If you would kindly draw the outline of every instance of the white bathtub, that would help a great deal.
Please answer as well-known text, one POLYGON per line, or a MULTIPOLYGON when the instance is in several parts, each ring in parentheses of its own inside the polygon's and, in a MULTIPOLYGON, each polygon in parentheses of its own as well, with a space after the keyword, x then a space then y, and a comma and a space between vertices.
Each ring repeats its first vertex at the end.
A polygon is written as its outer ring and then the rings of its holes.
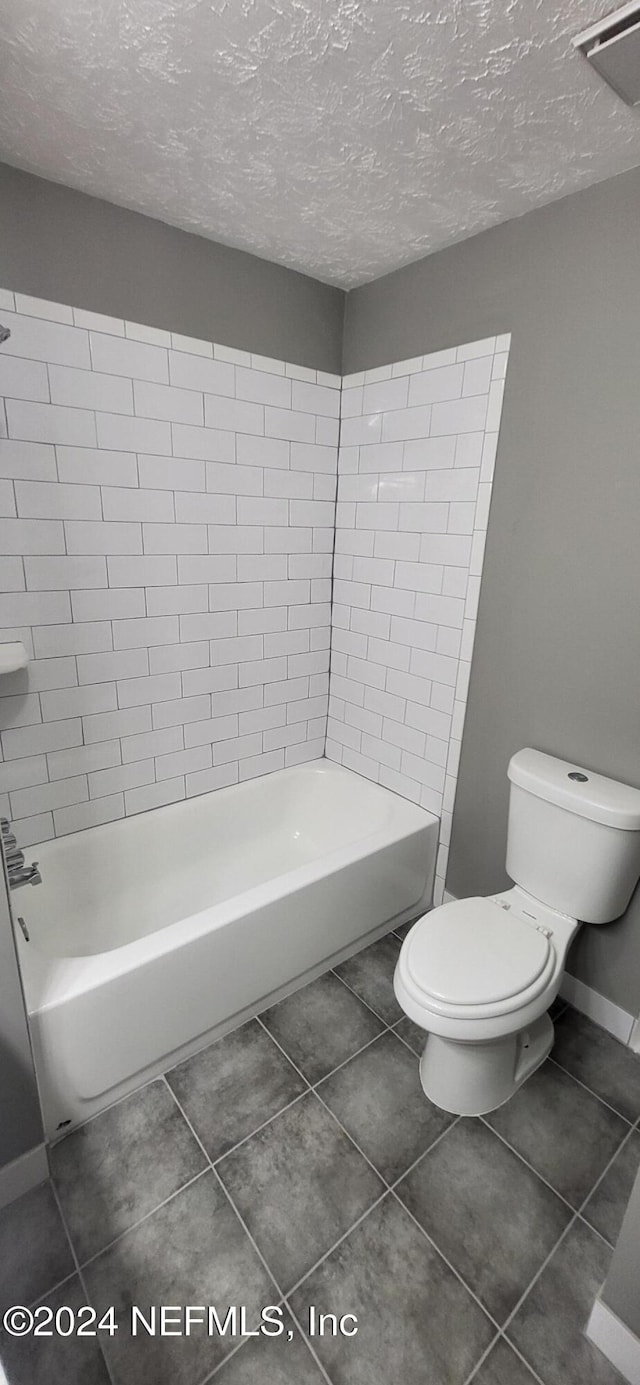
POLYGON ((28 928, 29 942, 17 928, 18 948, 47 1134, 51 1140, 88 1117, 378 935, 430 905, 439 819, 396 795, 328 761, 318 760, 200 797, 43 844, 35 850, 44 882, 13 897, 28 928))

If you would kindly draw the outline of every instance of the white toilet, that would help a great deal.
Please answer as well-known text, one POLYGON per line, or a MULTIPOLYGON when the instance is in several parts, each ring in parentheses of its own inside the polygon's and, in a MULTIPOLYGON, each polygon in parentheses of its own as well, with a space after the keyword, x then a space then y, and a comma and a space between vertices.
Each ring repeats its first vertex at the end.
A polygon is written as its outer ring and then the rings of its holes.
POLYGON ((427 1033, 420 1065, 421 1084, 428 1098, 449 1113, 480 1115, 502 1105, 546 1058, 553 1043, 553 1026, 547 1012, 559 989, 569 945, 582 921, 601 925, 618 917, 626 908, 640 874, 640 791, 529 748, 515 754, 509 764, 510 791, 506 867, 516 886, 495 896, 467 898, 440 906, 419 919, 405 938, 395 971, 394 990, 404 1013, 427 1033))

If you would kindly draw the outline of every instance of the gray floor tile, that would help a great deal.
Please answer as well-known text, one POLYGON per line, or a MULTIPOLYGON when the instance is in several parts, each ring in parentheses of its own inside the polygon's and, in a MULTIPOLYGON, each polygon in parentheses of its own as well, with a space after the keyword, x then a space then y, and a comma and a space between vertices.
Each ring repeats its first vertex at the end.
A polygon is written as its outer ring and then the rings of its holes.
POLYGON ((386 1032, 371 1045, 319 1085, 318 1092, 366 1155, 388 1182, 394 1182, 433 1142, 455 1119, 431 1104, 423 1092, 420 1082, 418 1061, 394 1034, 386 1032))
POLYGON ((487 1117, 490 1124, 551 1183, 554 1188, 576 1207, 584 1200, 628 1131, 628 1125, 553 1063, 548 1062, 528 1079, 511 1100, 487 1117))
POLYGON ((358 1319, 358 1335, 349 1339, 317 1337, 313 1345, 335 1385, 422 1385, 461 1385, 490 1342, 494 1331, 488 1319, 391 1194, 385 1198, 310 1276, 293 1295, 292 1306, 301 1322, 307 1322, 310 1303, 323 1312, 354 1313, 358 1319))
POLYGON ((194 1330, 192 1336, 132 1336, 126 1329, 131 1303, 147 1309, 151 1305, 213 1304, 222 1312, 230 1305, 246 1305, 248 1322, 257 1325, 263 1305, 278 1302, 276 1291, 213 1172, 208 1171, 89 1264, 84 1274, 91 1303, 99 1313, 113 1303, 117 1320, 123 1324, 118 1333, 103 1344, 115 1385, 196 1385, 237 1343, 237 1338, 206 1334, 205 1327, 194 1330))
MULTIPOLYGON (((20 1339, 11 1338, 3 1331, 0 1335, 0 1375, 7 1385, 109 1385, 109 1378, 99 1342, 101 1337, 56 1336, 36 1338, 31 1336, 20 1339)), ((69 1307, 75 1313, 88 1302, 76 1276, 44 1301, 54 1313, 62 1306, 69 1307)))
POLYGON ((583 1333, 596 1296, 606 1276, 611 1253, 602 1240, 581 1222, 576 1221, 509 1326, 508 1335, 547 1385, 622 1385, 622 1377, 583 1333))
POLYGON ((284 1312, 282 1320, 285 1326, 285 1333, 277 1338, 264 1336, 253 1339, 242 1346, 220 1370, 215 1377, 216 1385, 324 1385, 325 1378, 289 1315, 284 1312), (291 1330, 293 1334, 292 1339, 287 1341, 287 1334, 291 1330))
POLYGON ((403 1012, 397 1002, 393 988, 393 976, 401 945, 399 940, 392 932, 337 966, 334 971, 388 1024, 393 1024, 402 1017, 403 1012))
POLYGON ((72 1133, 51 1150, 52 1172, 75 1249, 81 1263, 96 1253, 206 1167, 206 1160, 164 1083, 159 1081, 151 1083, 72 1133))
POLYGON ((53 1288, 63 1279, 73 1273, 75 1268, 69 1244, 50 1184, 46 1182, 30 1191, 0 1211, 0 1312, 14 1304, 29 1305, 53 1288))
POLYGON ((316 1083, 382 1031, 383 1024, 333 973, 329 972, 263 1013, 261 1019, 270 1032, 311 1083, 316 1083))
POLYGON ((569 1007, 556 1022, 553 1059, 633 1123, 640 1114, 640 1057, 610 1035, 605 1030, 569 1007))
POLYGON ((422 1055, 427 1039, 427 1032, 421 1028, 405 1015, 402 1020, 393 1027, 395 1031, 411 1048, 418 1057, 422 1055))
POLYGON ((251 1020, 168 1073, 166 1078, 211 1158, 216 1160, 264 1123, 305 1090, 305 1084, 288 1060, 256 1020, 251 1020))
POLYGON ((631 1134, 589 1200, 582 1214, 613 1246, 617 1239, 638 1169, 640 1165, 640 1134, 636 1131, 631 1134))
POLYGON ((218 1167, 220 1176, 280 1286, 286 1292, 382 1193, 382 1183, 312 1092, 225 1158, 218 1167))
POLYGON ((500 1339, 492 1349, 479 1371, 473 1377, 473 1385, 537 1385, 535 1378, 527 1366, 523 1363, 510 1346, 504 1339, 500 1339))
POLYGON ((480 1121, 469 1119, 461 1120, 435 1148, 398 1184, 397 1193, 451 1264, 501 1325, 507 1318, 572 1218, 570 1209, 480 1121))
MULTIPOLYGON (((417 918, 409 921, 393 929, 393 931, 397 937, 403 940, 417 921, 417 918)), ((421 915, 417 917, 423 917, 421 915)))

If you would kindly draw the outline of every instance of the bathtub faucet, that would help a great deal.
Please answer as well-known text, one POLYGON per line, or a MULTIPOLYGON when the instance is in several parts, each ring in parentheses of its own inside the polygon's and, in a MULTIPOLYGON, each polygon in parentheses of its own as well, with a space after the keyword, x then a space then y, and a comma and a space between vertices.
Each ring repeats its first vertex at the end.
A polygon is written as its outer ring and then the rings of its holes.
POLYGON ((12 824, 6 817, 0 817, 0 833, 10 889, 15 889, 27 884, 40 884, 42 879, 37 862, 25 867, 25 859, 24 852, 18 848, 16 838, 12 831, 12 824))
POLYGON ((15 889, 27 884, 36 885, 42 883, 42 878, 36 861, 29 866, 24 867, 24 856, 21 852, 16 854, 22 857, 22 864, 17 862, 15 866, 8 866, 9 884, 11 889, 15 889))

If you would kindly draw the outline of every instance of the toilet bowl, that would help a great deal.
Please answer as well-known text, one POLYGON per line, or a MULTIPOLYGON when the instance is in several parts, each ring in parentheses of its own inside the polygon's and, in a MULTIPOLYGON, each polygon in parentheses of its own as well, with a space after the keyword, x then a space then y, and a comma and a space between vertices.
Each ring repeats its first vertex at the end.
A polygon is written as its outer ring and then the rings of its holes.
POLYGON ((553 1042, 553 1027, 546 1012, 559 990, 567 949, 579 925, 578 921, 540 904, 517 886, 501 895, 463 899, 442 906, 419 919, 406 937, 397 965, 394 983, 396 996, 405 1013, 427 1033, 419 1069, 422 1086, 429 1099, 444 1110, 467 1115, 481 1115, 504 1103, 547 1057, 553 1042))
POLYGON ((451 1114, 482 1115, 505 1103, 548 1055, 553 1042, 553 1025, 547 1013, 560 988, 568 948, 582 921, 604 924, 624 912, 640 874, 640 791, 527 748, 511 758, 508 771, 511 784, 507 844, 507 870, 516 884, 504 893, 452 901, 421 917, 408 933, 401 948, 394 977, 395 996, 407 1016, 425 1032, 425 1045, 420 1062, 420 1080, 428 1099, 451 1114))

